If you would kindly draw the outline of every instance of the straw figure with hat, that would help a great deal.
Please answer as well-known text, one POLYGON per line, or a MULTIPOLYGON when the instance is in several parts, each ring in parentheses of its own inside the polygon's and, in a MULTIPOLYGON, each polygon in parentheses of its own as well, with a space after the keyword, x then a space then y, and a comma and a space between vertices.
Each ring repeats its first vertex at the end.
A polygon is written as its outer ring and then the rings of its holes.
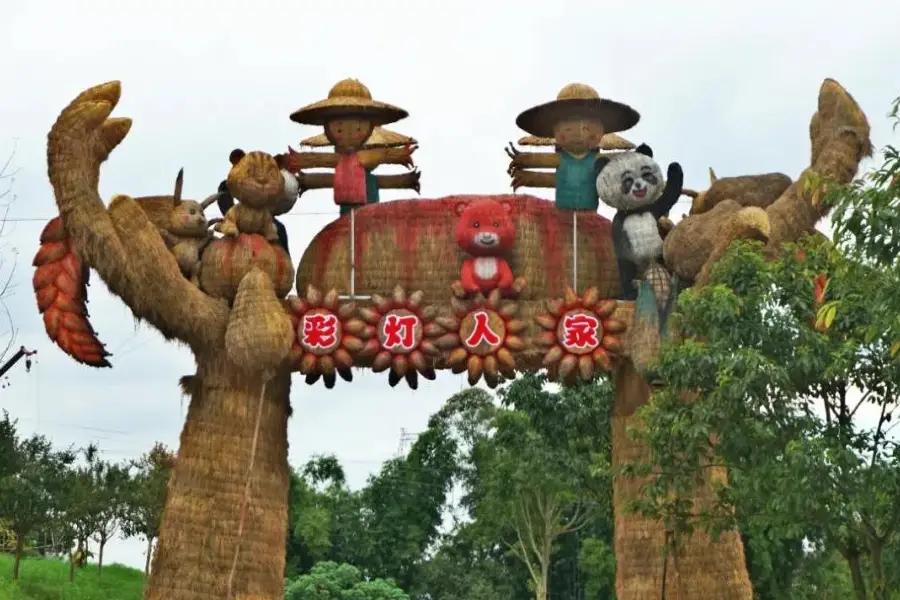
MULTIPOLYGON (((559 92, 556 100, 533 107, 521 113, 516 120, 517 126, 536 138, 552 138, 557 151, 553 154, 545 153, 524 153, 506 149, 511 158, 509 171, 514 189, 527 185, 537 187, 555 187, 555 203, 559 209, 596 211, 599 205, 596 184, 598 169, 596 162, 605 137, 632 128, 639 120, 639 114, 631 107, 621 103, 601 98, 594 88, 580 83, 570 83, 559 92), (527 169, 553 169, 552 173, 537 173, 527 169)), ((617 146, 621 149, 631 145, 620 138, 606 137, 606 147, 617 146)))
POLYGON ((325 99, 303 107, 292 114, 290 119, 298 123, 324 127, 324 135, 335 149, 335 153, 315 152, 297 152, 290 148, 288 154, 282 158, 291 172, 304 179, 303 169, 320 168, 334 169, 333 179, 334 201, 340 206, 352 207, 365 205, 367 201, 367 188, 366 173, 381 164, 400 164, 413 168, 411 154, 417 149, 414 143, 408 143, 398 147, 392 146, 365 147, 376 127, 396 122, 408 116, 408 111, 386 103, 374 100, 368 88, 356 79, 344 79, 333 86, 325 99))
MULTIPOLYGON (((373 173, 374 168, 367 168, 365 172, 366 182, 366 204, 374 204, 380 202, 380 189, 410 189, 418 193, 420 189, 420 173, 417 169, 404 173, 388 175, 377 175, 373 173)), ((412 147, 417 144, 416 139, 377 125, 368 139, 363 145, 363 149, 394 148, 412 147)), ((311 189, 325 189, 334 187, 335 172, 307 172, 299 174, 300 188, 300 195, 311 189)), ((316 148, 334 146, 326 133, 322 133, 305 139, 300 142, 301 146, 316 148)), ((351 205, 340 205, 340 214, 344 215, 351 210, 351 205)))

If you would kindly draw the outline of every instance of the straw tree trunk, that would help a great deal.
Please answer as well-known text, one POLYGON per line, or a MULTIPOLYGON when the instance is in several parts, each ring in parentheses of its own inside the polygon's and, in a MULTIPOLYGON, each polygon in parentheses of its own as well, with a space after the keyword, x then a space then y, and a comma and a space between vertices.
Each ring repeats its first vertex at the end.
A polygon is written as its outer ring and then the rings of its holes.
MULTIPOLYGON (((753 596, 741 539, 737 531, 725 531, 716 542, 706 533, 698 531, 688 538, 680 539, 674 552, 665 553, 668 537, 664 523, 627 510, 629 503, 638 497, 647 480, 617 476, 613 484, 615 515, 616 594, 617 600, 684 600, 714 598, 718 600, 751 600, 753 596)), ((629 362, 623 362, 615 373, 615 399, 612 423, 612 462, 614 469, 626 463, 646 463, 650 460, 649 449, 642 441, 632 439, 627 430, 640 427, 640 420, 636 414, 637 409, 648 401, 651 389, 629 362)), ((708 499, 713 501, 715 492, 707 485, 695 491, 698 508, 708 499)), ((725 469, 709 468, 708 481, 726 477, 725 469)))
POLYGON ((284 344, 285 323, 290 334, 290 324, 266 275, 254 268, 241 282, 233 311, 225 301, 215 300, 184 278, 159 233, 137 202, 126 196, 115 197, 107 209, 97 191, 100 165, 130 130, 130 119, 108 118, 121 93, 118 81, 85 90, 62 112, 48 135, 48 171, 65 228, 81 259, 129 306, 135 317, 147 321, 168 338, 187 343, 198 359, 198 384, 181 438, 181 446, 168 491, 158 546, 145 596, 155 600, 282 600, 288 483, 286 445, 286 422, 288 411, 290 370, 270 357, 272 346, 290 348, 290 339, 284 344), (232 346, 226 340, 250 341, 241 352, 244 375, 227 357, 232 346), (256 327, 246 315, 265 315, 267 326, 256 327), (264 371, 272 375, 260 402, 264 371), (255 354, 268 355, 269 363, 251 360, 255 354), (246 506, 244 525, 240 527, 242 506, 246 506), (251 453, 255 458, 253 470, 249 470, 251 453), (277 329, 281 338, 270 338, 277 329))
MULTIPOLYGON (((617 600, 712 598, 719 600, 751 600, 752 593, 741 539, 736 531, 724 532, 717 541, 701 530, 678 540, 674 551, 665 553, 670 537, 661 522, 630 513, 627 508, 631 500, 637 498, 645 481, 618 477, 614 481, 616 576, 617 600)), ((847 183, 853 179, 863 158, 871 153, 870 131, 866 117, 850 94, 834 80, 826 79, 820 88, 817 110, 810 123, 811 165, 775 202, 764 208, 765 255, 773 258, 779 255, 785 243, 795 241, 803 234, 813 230, 818 222, 827 215, 828 205, 822 202, 823 183, 847 183)), ((617 467, 630 462, 646 463, 651 458, 645 443, 630 439, 628 429, 641 427, 636 410, 649 400, 650 388, 631 363, 621 364, 615 375, 615 402, 613 418, 613 464, 617 467)), ((754 228, 741 228, 738 221, 723 229, 705 213, 683 219, 669 235, 666 244, 683 243, 701 253, 701 267, 696 275, 695 287, 709 284, 712 267, 736 237, 753 236, 754 228), (715 241, 701 250, 703 239, 715 241), (708 236, 710 228, 722 233, 708 236)), ((697 512, 716 497, 711 482, 727 478, 726 469, 709 467, 705 475, 705 484, 695 490, 694 502, 697 512)))
POLYGON ((287 401, 290 384, 290 372, 283 372, 264 386, 261 378, 241 375, 225 358, 214 356, 198 357, 198 372, 175 466, 170 480, 160 533, 145 600, 198 600, 210 598, 280 598, 283 593, 288 486, 287 441, 287 401), (245 441, 254 437, 258 409, 261 415, 253 470, 248 475, 249 451, 245 441), (228 597, 229 577, 234 572, 228 597), (245 521, 241 525, 242 507, 245 521))

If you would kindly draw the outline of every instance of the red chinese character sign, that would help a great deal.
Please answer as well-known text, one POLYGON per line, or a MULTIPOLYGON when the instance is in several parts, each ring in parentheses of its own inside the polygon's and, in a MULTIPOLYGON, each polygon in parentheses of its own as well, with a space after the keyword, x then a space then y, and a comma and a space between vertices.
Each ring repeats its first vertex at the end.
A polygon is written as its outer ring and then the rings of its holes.
POLYGON ((304 298, 292 297, 287 300, 289 311, 295 330, 295 339, 291 356, 295 368, 305 375, 307 384, 315 384, 321 377, 327 388, 333 388, 337 375, 346 381, 352 381, 352 369, 357 354, 363 350, 370 334, 364 322, 356 317, 356 305, 339 303, 338 294, 334 289, 324 295, 310 285, 304 298))
POLYGON ((455 320, 437 317, 435 308, 421 306, 423 293, 418 291, 408 295, 401 286, 396 286, 391 297, 373 296, 372 306, 360 308, 359 313, 366 325, 367 342, 358 356, 361 361, 368 361, 373 371, 378 372, 388 371, 389 384, 393 387, 403 378, 412 389, 418 388, 418 375, 430 380, 435 378, 435 359, 441 356, 440 344, 447 345, 447 326, 455 326, 455 320))
POLYGON ((550 380, 569 381, 578 378, 590 381, 598 371, 612 371, 612 356, 622 353, 622 345, 619 335, 625 331, 627 324, 612 317, 618 304, 615 300, 601 299, 597 288, 589 288, 581 298, 573 290, 568 289, 564 298, 547 301, 547 312, 537 316, 536 321, 544 331, 538 334, 536 341, 545 351, 542 366, 547 368, 550 380))
POLYGON ((457 322, 452 340, 453 344, 446 361, 454 373, 467 373, 470 385, 474 385, 483 377, 489 387, 495 387, 504 380, 514 378, 516 369, 516 354, 525 349, 525 342, 521 335, 527 328, 527 323, 516 318, 519 311, 518 302, 510 299, 503 300, 500 289, 495 289, 486 298, 480 294, 469 300, 463 290, 456 290, 454 285, 455 297, 451 299, 457 322))

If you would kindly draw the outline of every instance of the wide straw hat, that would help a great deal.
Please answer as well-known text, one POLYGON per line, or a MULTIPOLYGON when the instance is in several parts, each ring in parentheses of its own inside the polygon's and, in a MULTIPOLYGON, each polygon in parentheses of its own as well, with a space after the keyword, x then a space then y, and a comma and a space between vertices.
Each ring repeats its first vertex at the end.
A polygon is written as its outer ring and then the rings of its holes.
POLYGON ((408 112, 403 109, 386 103, 373 100, 369 89, 359 81, 354 79, 344 79, 333 86, 329 92, 327 98, 304 107, 291 114, 291 120, 302 124, 324 126, 327 121, 342 117, 357 117, 367 119, 375 125, 382 125, 398 121, 408 116, 408 112))
POLYGON ((572 83, 565 86, 559 93, 556 100, 533 107, 521 113, 516 120, 517 126, 528 133, 538 137, 550 138, 554 136, 554 126, 563 119, 574 118, 595 118, 602 122, 606 133, 613 133, 627 130, 637 124, 640 118, 639 113, 629 106, 625 104, 601 98, 595 89, 585 84, 572 83))
MULTIPOLYGON (((385 148, 400 147, 418 143, 414 138, 378 126, 374 128, 373 132, 363 146, 367 148, 385 148)), ((333 145, 324 133, 304 139, 300 143, 301 146, 314 147, 327 147, 333 145)))
MULTIPOLYGON (((625 150, 632 150, 636 147, 633 143, 618 135, 619 134, 612 133, 603 136, 597 148, 597 149, 606 151, 625 150)), ((555 139, 551 137, 541 137, 530 135, 522 137, 518 140, 518 144, 524 146, 535 146, 548 147, 557 145, 555 139)))

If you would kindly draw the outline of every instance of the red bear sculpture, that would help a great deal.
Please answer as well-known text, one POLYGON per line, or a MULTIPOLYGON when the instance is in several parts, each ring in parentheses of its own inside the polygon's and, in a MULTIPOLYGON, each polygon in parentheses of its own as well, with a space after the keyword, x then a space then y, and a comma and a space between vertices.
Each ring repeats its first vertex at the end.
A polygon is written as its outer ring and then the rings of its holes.
POLYGON ((503 256, 513 245, 516 233, 515 224, 511 216, 512 206, 510 202, 490 199, 482 199, 473 201, 462 201, 456 204, 455 211, 459 217, 455 232, 455 237, 458 244, 469 256, 463 262, 461 269, 460 284, 466 292, 472 294, 480 292, 488 294, 495 289, 499 289, 505 294, 513 291, 515 279, 510 266, 503 256))

